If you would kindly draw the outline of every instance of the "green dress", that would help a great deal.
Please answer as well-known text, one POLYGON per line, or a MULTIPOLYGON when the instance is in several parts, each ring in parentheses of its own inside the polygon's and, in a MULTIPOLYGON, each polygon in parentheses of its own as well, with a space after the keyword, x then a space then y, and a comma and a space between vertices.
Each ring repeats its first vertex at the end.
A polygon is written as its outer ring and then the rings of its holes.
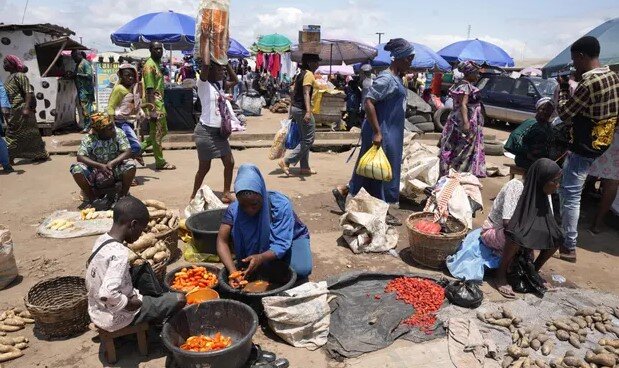
POLYGON ((22 114, 26 101, 26 94, 33 93, 33 89, 26 75, 19 72, 10 75, 5 82, 5 88, 11 104, 12 114, 7 125, 6 137, 10 159, 22 158, 34 160, 46 160, 49 156, 45 148, 45 144, 40 134, 34 113, 27 115, 22 114))
MULTIPOLYGON (((164 78, 160 64, 156 62, 150 57, 145 64, 142 72, 144 85, 145 97, 147 89, 153 89, 155 98, 155 110, 159 115, 159 119, 155 122, 149 122, 149 136, 142 144, 142 151, 151 146, 153 150, 157 169, 165 166, 167 161, 163 158, 162 145, 163 136, 167 135, 167 125, 166 112, 164 104, 164 78)), ((148 105, 145 98, 143 108, 146 112, 149 117, 152 107, 148 105)))
POLYGON ((84 118, 84 130, 89 130, 91 123, 91 117, 94 108, 93 104, 95 100, 93 75, 94 75, 93 69, 91 63, 85 59, 84 59, 76 66, 76 77, 75 82, 79 100, 84 118))

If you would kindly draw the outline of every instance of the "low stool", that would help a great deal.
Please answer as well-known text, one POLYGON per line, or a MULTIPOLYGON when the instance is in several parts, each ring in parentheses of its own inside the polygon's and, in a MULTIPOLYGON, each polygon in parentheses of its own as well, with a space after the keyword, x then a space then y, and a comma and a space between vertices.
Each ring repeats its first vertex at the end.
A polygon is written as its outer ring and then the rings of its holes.
POLYGON ((136 334, 139 351, 144 356, 148 354, 148 349, 147 332, 149 328, 148 323, 142 323, 137 325, 131 325, 114 332, 110 332, 102 329, 97 326, 95 328, 99 335, 100 343, 103 347, 105 357, 109 364, 114 364, 117 360, 116 351, 114 341, 115 338, 136 334))

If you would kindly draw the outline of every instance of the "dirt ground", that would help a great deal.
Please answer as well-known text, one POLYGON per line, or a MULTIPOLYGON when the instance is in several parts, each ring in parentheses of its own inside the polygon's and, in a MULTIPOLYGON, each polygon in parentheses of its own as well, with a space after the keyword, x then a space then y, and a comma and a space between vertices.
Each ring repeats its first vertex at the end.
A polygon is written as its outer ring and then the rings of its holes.
MULTIPOLYGON (((8 225, 13 235, 20 276, 16 282, 0 292, 0 307, 22 306, 25 293, 37 282, 48 277, 63 275, 83 275, 86 260, 96 237, 62 240, 46 239, 36 236, 36 227, 44 217, 59 209, 75 209, 79 204, 78 191, 69 174, 69 167, 75 158, 70 156, 53 156, 49 163, 17 165, 18 174, 0 176, 0 223, 8 225)), ((265 176, 269 189, 281 191, 291 198, 300 217, 308 226, 311 232, 314 269, 311 280, 321 280, 331 275, 352 270, 376 270, 430 272, 416 267, 406 249, 408 240, 405 227, 400 228, 399 257, 383 254, 353 255, 349 249, 339 246, 337 240, 342 235, 338 225, 339 213, 330 193, 334 185, 348 182, 353 165, 346 163, 347 154, 316 153, 311 156, 311 165, 319 174, 308 178, 284 177, 277 172, 275 163, 267 160, 267 149, 250 149, 234 152, 237 165, 248 162, 258 165, 265 176)), ((580 246, 578 264, 570 264, 551 258, 544 271, 549 275, 561 275, 580 287, 592 288, 619 294, 616 266, 619 250, 617 229, 609 229, 599 236, 592 236, 583 229, 579 240, 580 246)), ((5 367, 93 367, 105 365, 94 333, 89 331, 71 339, 56 341, 46 341, 33 338, 31 327, 21 332, 33 340, 23 357, 7 363, 5 367)), ((179 168, 175 171, 154 172, 152 156, 146 158, 148 167, 138 169, 138 177, 144 184, 132 189, 132 194, 142 199, 153 198, 165 201, 170 207, 183 208, 187 204, 197 163, 196 151, 165 151, 165 157, 179 168)), ((333 362, 320 350, 313 352, 302 349, 295 349, 259 331, 254 340, 263 347, 289 359, 292 367, 348 367, 379 366, 380 359, 373 359, 369 366, 362 358, 346 362, 333 362)), ((165 351, 152 334, 148 357, 139 356, 135 342, 118 343, 119 367, 163 367, 165 351)), ((500 188, 508 179, 504 177, 482 179, 484 202, 487 211, 500 188)), ((205 182, 218 192, 222 189, 222 165, 215 162, 205 182)), ((384 352, 402 356, 413 343, 399 342, 384 352)), ((582 224, 588 224, 594 212, 594 205, 588 205, 583 211, 582 224)), ((496 293, 485 284, 486 297, 498 299, 496 293)), ((398 210, 397 214, 403 221, 410 210, 398 210)), ((475 219, 475 225, 480 225, 486 215, 482 214, 475 219)), ((388 366, 410 366, 404 358, 401 363, 388 366)), ((494 162, 508 162, 503 158, 493 158, 494 162)), ((416 209, 415 203, 401 207, 416 209)), ((507 134, 498 131, 499 138, 507 134)))

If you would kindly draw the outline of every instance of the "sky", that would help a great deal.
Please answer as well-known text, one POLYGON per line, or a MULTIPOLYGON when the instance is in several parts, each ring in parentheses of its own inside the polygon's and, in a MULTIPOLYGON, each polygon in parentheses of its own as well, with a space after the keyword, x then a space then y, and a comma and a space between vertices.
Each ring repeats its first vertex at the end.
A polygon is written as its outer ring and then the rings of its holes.
MULTIPOLYGON (((467 38, 470 24, 470 37, 492 42, 504 48, 516 61, 524 59, 551 59, 575 40, 606 20, 619 16, 619 0, 550 0, 488 1, 348 0, 231 0, 231 36, 246 46, 251 45, 259 35, 277 32, 288 36, 293 42, 297 41, 299 31, 305 23, 322 25, 322 37, 349 39, 373 45, 378 43, 378 32, 384 32, 382 40, 399 37, 426 45, 436 51, 449 44, 467 38)), ((120 50, 110 42, 110 34, 135 17, 146 13, 171 10, 193 16, 200 0, 146 0, 130 1, 108 0, 29 0, 23 23, 53 23, 75 30, 77 39, 82 36, 83 44, 99 51, 120 50)), ((0 23, 21 23, 26 0, 0 0, 0 23)))

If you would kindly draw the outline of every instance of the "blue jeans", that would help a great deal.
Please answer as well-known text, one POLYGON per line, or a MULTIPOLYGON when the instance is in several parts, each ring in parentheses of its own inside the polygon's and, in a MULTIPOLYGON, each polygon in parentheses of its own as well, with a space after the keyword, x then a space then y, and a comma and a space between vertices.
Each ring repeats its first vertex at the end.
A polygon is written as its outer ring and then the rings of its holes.
POLYGON ((141 151, 141 145, 134 130, 133 124, 126 122, 116 122, 115 125, 123 131, 127 137, 132 151, 133 155, 136 156, 140 155, 141 151))
POLYGON ((584 157, 575 153, 570 152, 566 158, 563 167, 563 173, 560 191, 561 203, 562 226, 565 234, 564 246, 568 249, 573 250, 577 247, 578 224, 580 213, 580 205, 582 193, 588 174, 589 169, 595 159, 584 157))
POLYGON ((2 122, 2 118, 0 118, 0 165, 6 170, 10 168, 10 164, 9 157, 8 147, 4 137, 2 137, 3 133, 2 122))
POLYGON ((305 115, 305 111, 292 106, 291 110, 292 114, 292 118, 298 125, 301 136, 301 142, 289 155, 285 160, 288 165, 293 166, 300 162, 300 169, 310 170, 309 159, 310 150, 314 142, 316 125, 313 119, 310 123, 306 123, 304 119, 305 115))
POLYGON ((312 256, 310 248, 310 239, 306 237, 293 240, 290 250, 285 255, 282 260, 290 265, 293 270, 297 273, 298 279, 305 279, 312 273, 312 256))

